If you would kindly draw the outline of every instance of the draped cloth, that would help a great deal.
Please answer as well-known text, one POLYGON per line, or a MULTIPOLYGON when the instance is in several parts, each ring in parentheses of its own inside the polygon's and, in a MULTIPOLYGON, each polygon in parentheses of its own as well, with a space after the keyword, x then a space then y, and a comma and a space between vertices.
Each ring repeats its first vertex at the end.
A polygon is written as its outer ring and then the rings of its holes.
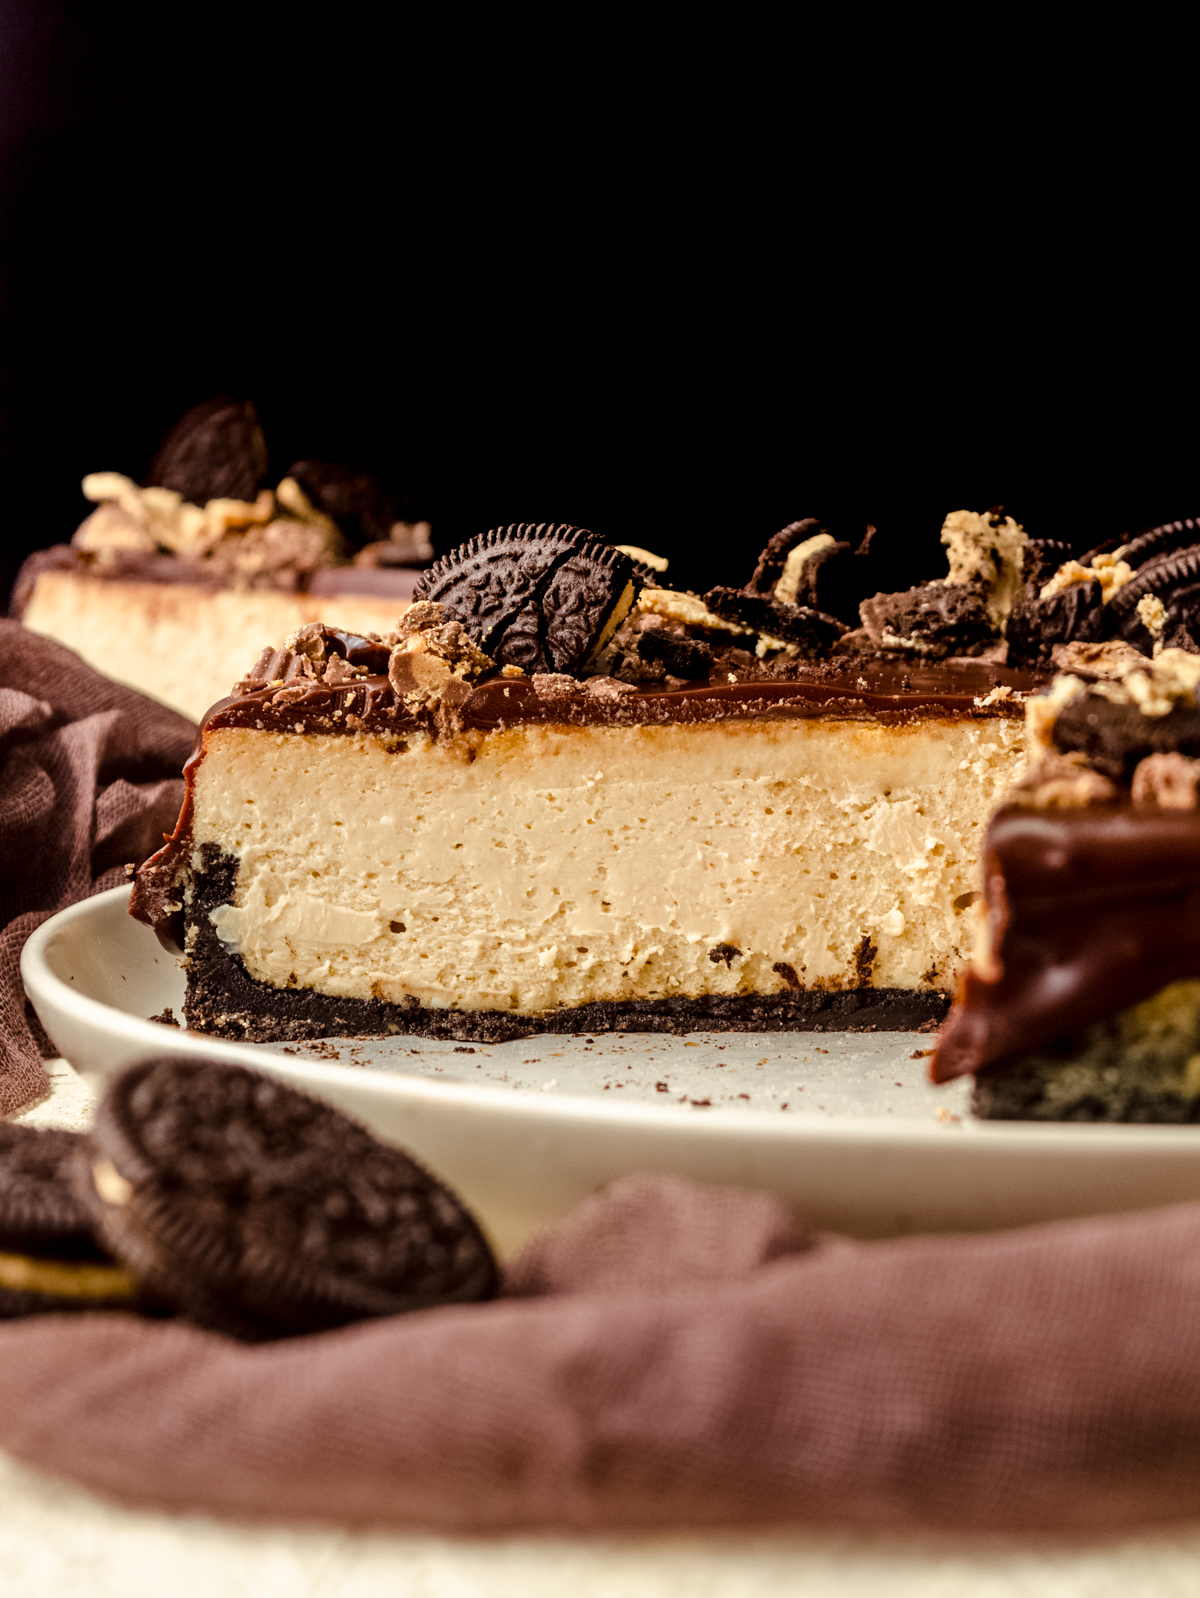
POLYGON ((40 1061, 51 1049, 26 1002, 19 972, 20 949, 30 934, 55 912, 124 880, 126 864, 140 864, 175 826, 182 798, 181 768, 191 749, 196 727, 176 712, 97 673, 65 647, 0 618, 0 1114, 8 1116, 45 1093, 48 1079, 40 1061))
POLYGON ((0 1448, 126 1502, 256 1519, 397 1525, 459 1533, 541 1528, 584 1531, 784 1525, 1103 1533, 1200 1515, 1200 1206, 1050 1225, 1004 1234, 865 1243, 807 1238, 773 1197, 649 1176, 628 1178, 587 1202, 513 1262, 501 1300, 427 1311, 273 1344, 246 1347, 186 1326, 112 1316, 46 1317, 0 1326, 0 1448))

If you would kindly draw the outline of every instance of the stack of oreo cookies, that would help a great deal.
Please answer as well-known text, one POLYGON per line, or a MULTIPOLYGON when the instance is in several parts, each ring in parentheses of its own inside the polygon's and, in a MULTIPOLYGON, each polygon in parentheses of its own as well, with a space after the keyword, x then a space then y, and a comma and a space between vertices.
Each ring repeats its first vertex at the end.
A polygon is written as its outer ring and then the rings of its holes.
POLYGON ((173 1314, 248 1342, 321 1331, 359 1320, 491 1297, 499 1283, 495 1260, 476 1222, 452 1193, 402 1151, 385 1144, 332 1108, 256 1072, 201 1062, 162 1060, 135 1066, 112 1083, 89 1136, 0 1125, 0 1316, 69 1309, 129 1309, 173 1314))

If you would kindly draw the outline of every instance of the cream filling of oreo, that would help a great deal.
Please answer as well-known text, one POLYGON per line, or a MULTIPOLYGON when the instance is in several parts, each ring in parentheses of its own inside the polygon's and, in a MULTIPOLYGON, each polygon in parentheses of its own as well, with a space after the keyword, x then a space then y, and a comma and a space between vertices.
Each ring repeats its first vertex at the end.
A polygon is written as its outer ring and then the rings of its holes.
POLYGON ((630 612, 637 594, 636 586, 631 580, 626 585, 605 624, 589 659, 594 659, 601 653, 630 612))
POLYGON ((796 545, 788 554, 783 571, 773 590, 773 598, 778 602, 791 605, 798 604, 799 585, 802 579, 804 565, 812 555, 835 544, 834 538, 829 533, 820 533, 796 545))
POLYGON ((29 1256, 0 1252, 0 1287, 12 1291, 42 1294, 59 1298, 104 1299, 132 1297, 137 1289, 134 1277, 122 1267, 48 1260, 29 1256))
POLYGON ((948 989, 969 950, 968 916, 987 817, 1022 765, 1020 722, 1006 719, 933 718, 894 726, 822 716, 809 719, 622 728, 521 726, 439 742, 412 735, 400 745, 366 735, 287 734, 229 727, 208 732, 195 786, 194 845, 210 843, 239 862, 233 902, 211 912, 218 936, 254 977, 274 985, 439 1007, 537 1012, 594 1002, 861 986, 865 959, 873 986, 948 989))

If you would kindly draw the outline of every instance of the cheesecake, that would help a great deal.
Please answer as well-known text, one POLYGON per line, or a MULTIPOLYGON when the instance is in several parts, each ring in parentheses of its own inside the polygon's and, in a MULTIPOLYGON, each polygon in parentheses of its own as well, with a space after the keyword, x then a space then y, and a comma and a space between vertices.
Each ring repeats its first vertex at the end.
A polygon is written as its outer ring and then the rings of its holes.
MULTIPOLYGON (((932 647, 876 649, 859 610, 872 583, 871 533, 852 543, 795 522, 770 544, 745 587, 696 595, 669 588, 639 551, 613 547, 575 528, 518 526, 478 537, 429 568, 399 624, 375 637, 314 623, 269 649, 205 718, 187 773, 187 797, 173 839, 138 872, 130 909, 186 955, 188 1026, 221 1037, 259 1041, 413 1032, 463 1040, 495 1040, 547 1031, 929 1029, 941 1018, 970 947, 979 855, 988 818, 1024 768, 1024 702, 1047 678, 999 659, 1020 572, 976 568, 960 585, 982 600, 978 630, 956 656, 926 627, 894 634, 932 647)), ((995 518, 973 522, 978 542, 997 547, 995 518)))
POLYGON ((96 669, 198 720, 245 668, 248 652, 263 638, 278 643, 302 626, 321 620, 358 632, 387 630, 411 597, 423 566, 432 558, 428 522, 406 520, 403 506, 364 471, 315 460, 296 461, 277 482, 270 476, 268 448, 252 404, 219 398, 192 409, 168 435, 141 485, 117 472, 93 472, 83 479, 83 495, 96 506, 67 543, 35 552, 23 565, 14 587, 9 611, 31 629, 67 645, 96 669))

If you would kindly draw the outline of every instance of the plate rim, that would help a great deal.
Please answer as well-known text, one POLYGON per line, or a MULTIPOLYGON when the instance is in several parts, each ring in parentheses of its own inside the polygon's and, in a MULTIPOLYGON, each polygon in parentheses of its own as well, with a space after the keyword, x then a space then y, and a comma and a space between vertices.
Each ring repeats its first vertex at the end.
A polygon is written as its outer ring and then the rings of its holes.
POLYGON ((255 1044, 232 1042, 141 1018, 76 990, 50 967, 48 949, 76 923, 104 919, 122 900, 127 907, 131 889, 123 884, 65 907, 32 932, 21 951, 20 971, 27 996, 45 1025, 39 1000, 68 1012, 85 1027, 101 1034, 116 1034, 145 1049, 146 1058, 160 1051, 197 1058, 208 1056, 281 1075, 301 1086, 308 1081, 316 1092, 345 1083, 348 1072, 357 1083, 386 1098, 443 1107, 463 1106, 541 1120, 550 1125, 605 1122, 615 1125, 654 1127, 700 1138, 733 1133, 799 1144, 818 1142, 944 1148, 947 1137, 967 1139, 978 1145, 1033 1142, 1045 1150, 1094 1155, 1107 1145, 1115 1152, 1145 1153, 1147 1142, 1165 1150, 1200 1146, 1200 1126, 1142 1123, 990 1122, 964 1117, 960 1121, 931 1122, 907 1116, 822 1116, 798 1109, 782 1117, 778 1112, 601 1099, 567 1091, 550 1095, 524 1088, 435 1080, 428 1076, 358 1065, 348 1066, 288 1056, 255 1044))

